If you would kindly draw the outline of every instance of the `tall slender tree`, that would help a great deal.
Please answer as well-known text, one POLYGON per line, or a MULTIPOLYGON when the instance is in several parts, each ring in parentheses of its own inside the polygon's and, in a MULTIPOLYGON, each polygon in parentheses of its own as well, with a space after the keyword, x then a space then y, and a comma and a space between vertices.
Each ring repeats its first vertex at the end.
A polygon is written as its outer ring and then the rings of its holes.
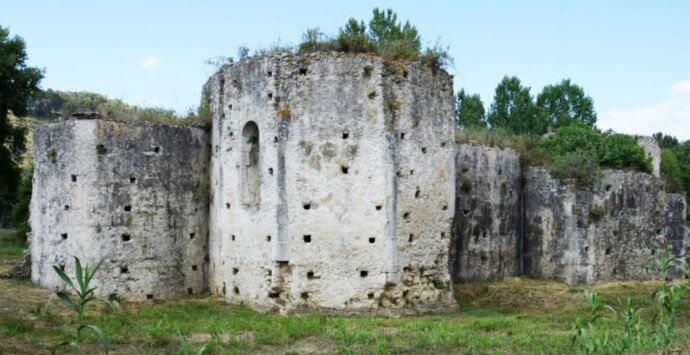
POLYGON ((537 97, 536 103, 543 122, 549 127, 553 129, 578 123, 583 124, 588 127, 593 128, 597 120, 597 116, 593 106, 593 100, 585 94, 583 89, 578 85, 571 83, 570 79, 564 79, 560 83, 552 85, 547 85, 537 97))
POLYGON ((21 178, 21 171, 19 167, 20 156, 25 149, 25 130, 12 124, 9 119, 9 111, 20 118, 27 113, 28 99, 39 91, 38 85, 43 76, 42 70, 27 66, 26 61, 27 57, 24 40, 17 36, 11 37, 8 29, 0 27, 0 225, 5 223, 5 219, 16 198, 17 189, 21 178))
POLYGON ((468 95, 463 89, 457 93, 456 100, 456 118, 458 126, 462 128, 486 128, 487 124, 486 120, 485 109, 480 97, 478 94, 468 95))
POLYGON ((537 110, 530 92, 530 88, 522 86, 520 81, 516 76, 511 77, 505 76, 496 88, 495 93, 494 100, 491 105, 487 119, 492 128, 502 128, 510 132, 518 134, 541 134, 545 132, 544 124, 538 119, 537 110))

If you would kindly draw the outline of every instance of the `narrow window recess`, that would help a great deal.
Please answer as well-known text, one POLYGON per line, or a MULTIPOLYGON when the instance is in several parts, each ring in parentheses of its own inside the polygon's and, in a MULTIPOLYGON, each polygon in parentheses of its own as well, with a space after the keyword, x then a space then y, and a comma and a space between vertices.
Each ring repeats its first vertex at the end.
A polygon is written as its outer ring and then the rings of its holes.
POLYGON ((240 291, 238 287, 236 285, 233 289, 233 291, 235 295, 239 295, 240 293, 240 291))
POLYGON ((414 175, 414 170, 410 170, 410 175, 414 175))
POLYGON ((410 243, 414 241, 414 234, 409 234, 408 241, 409 243, 410 241, 410 243))
POLYGON ((418 186, 415 192, 415 198, 419 198, 420 196, 420 190, 418 186))
POLYGON ((271 235, 267 235, 266 237, 266 241, 269 242, 271 242, 271 235))
POLYGON ((130 206, 132 205, 125 205, 123 208, 125 212, 131 212, 132 207, 130 206))
POLYGON ((226 203, 226 205, 225 203, 226 209, 230 209, 231 206, 230 203, 226 203))
POLYGON ((193 295, 193 289, 191 288, 187 288, 187 291, 189 295, 193 295))
POLYGON ((427 150, 426 147, 422 147, 421 150, 423 154, 426 154, 427 150))
POLYGON ((77 175, 71 175, 71 181, 73 182, 77 182, 77 175))
POLYGON ((368 276, 368 271, 364 270, 363 270, 361 271, 360 272, 360 277, 364 278, 368 276))
POLYGON ((194 239, 195 237, 195 233, 190 233, 189 235, 190 239, 194 239))
POLYGON ((232 110, 233 107, 232 104, 229 104, 228 106, 228 110, 232 110))
POLYGON ((274 136, 274 142, 277 143, 278 141, 278 137, 276 136, 274 136))
POLYGON ((274 171, 272 167, 267 169, 269 170, 268 171, 270 175, 273 175, 274 173, 274 171))
POLYGON ((268 77, 271 77, 272 75, 272 71, 268 71, 267 74, 268 77))
POLYGON ((405 133, 403 132, 404 133, 400 133, 400 139, 403 140, 405 139, 405 133))
POLYGON ((374 244, 376 239, 374 238, 376 237, 371 237, 368 239, 370 244, 374 244))
POLYGON ((231 240, 234 241, 235 241, 235 235, 231 235, 231 240))
POLYGON ((131 237, 131 235, 129 234, 122 234, 121 237, 122 241, 126 241, 124 242, 130 241, 131 237))
POLYGON ((136 184, 136 177, 130 177, 129 179, 130 183, 134 184, 135 182, 136 184))
POLYGON ((310 235, 303 235, 303 239, 305 243, 311 243, 312 239, 312 236, 310 235))

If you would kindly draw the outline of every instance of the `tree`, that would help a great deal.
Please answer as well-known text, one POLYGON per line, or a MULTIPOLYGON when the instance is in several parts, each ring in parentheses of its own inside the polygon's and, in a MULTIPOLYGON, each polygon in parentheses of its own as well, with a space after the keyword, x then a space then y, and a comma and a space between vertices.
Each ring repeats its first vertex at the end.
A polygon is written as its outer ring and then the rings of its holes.
POLYGON ((522 87, 520 80, 516 77, 511 77, 505 76, 496 88, 495 92, 494 101, 491 105, 487 119, 492 128, 503 128, 510 132, 518 134, 535 134, 539 135, 545 133, 545 127, 538 119, 537 111, 528 87, 522 87))
POLYGON ((397 15, 392 9, 382 10, 375 8, 373 11, 373 16, 369 23, 369 37, 383 50, 392 53, 391 57, 396 58, 409 58, 419 55, 421 51, 421 41, 417 29, 407 21, 403 24, 397 21, 397 15))
POLYGON ((471 95, 466 94, 463 88, 456 96, 456 118, 458 126, 462 128, 486 128, 487 126, 485 114, 485 109, 479 95, 475 94, 471 95))
POLYGON ((653 133, 653 137, 661 149, 664 149, 669 148, 667 149, 673 148, 679 145, 679 141, 675 137, 663 134, 662 132, 658 132, 654 134, 653 133))
POLYGON ((20 181, 21 173, 19 166, 20 155, 25 149, 25 132, 23 128, 14 126, 9 120, 9 111, 18 117, 24 116, 28 108, 28 100, 39 91, 38 85, 43 76, 42 70, 26 66, 25 42, 19 36, 10 37, 9 29, 0 27, 0 224, 4 223, 4 219, 16 198, 17 189, 20 181))
POLYGON ((539 110, 539 114, 542 116, 540 120, 553 129, 571 125, 576 122, 580 123, 593 128, 597 120, 597 116, 594 110, 592 98, 585 95, 584 90, 579 86, 571 83, 569 79, 564 79, 560 83, 552 85, 547 85, 537 97, 536 104, 539 110))

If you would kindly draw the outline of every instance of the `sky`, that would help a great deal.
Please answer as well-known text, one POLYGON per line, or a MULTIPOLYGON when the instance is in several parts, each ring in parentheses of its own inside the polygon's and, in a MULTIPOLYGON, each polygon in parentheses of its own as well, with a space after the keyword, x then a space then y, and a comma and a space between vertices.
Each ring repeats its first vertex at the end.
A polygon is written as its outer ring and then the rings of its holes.
POLYGON ((201 87, 216 68, 206 61, 221 56, 236 56, 238 46, 265 48, 278 41, 283 44, 298 44, 305 29, 316 27, 332 35, 351 17, 368 20, 374 7, 394 9, 400 20, 408 20, 417 27, 425 44, 440 43, 448 47, 455 64, 447 70, 454 76, 455 89, 479 94, 488 108, 496 86, 504 75, 515 75, 536 95, 547 85, 569 78, 593 98, 600 128, 635 134, 651 134, 659 130, 685 140, 690 137, 690 1, 621 1, 539 1, 535 0, 505 1, 305 1, 153 1, 71 1, 5 0, 0 11, 0 25, 26 40, 30 65, 46 69, 42 88, 75 91, 93 91, 134 104, 171 108, 183 113, 199 104, 201 87))

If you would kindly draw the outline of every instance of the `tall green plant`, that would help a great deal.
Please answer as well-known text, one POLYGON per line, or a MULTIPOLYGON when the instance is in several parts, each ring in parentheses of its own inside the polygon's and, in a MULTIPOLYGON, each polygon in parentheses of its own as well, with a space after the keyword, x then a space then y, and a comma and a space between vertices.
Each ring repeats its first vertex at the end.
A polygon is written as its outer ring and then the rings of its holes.
POLYGON ((76 294, 76 300, 65 291, 59 291, 50 297, 43 312, 44 315, 49 305, 54 297, 58 297, 66 306, 77 314, 78 318, 75 331, 75 335, 72 341, 63 342, 53 350, 53 354, 59 346, 70 345, 79 347, 82 339, 81 336, 83 330, 89 329, 98 335, 101 340, 104 351, 107 354, 109 350, 109 344, 107 335, 103 332, 101 328, 93 324, 88 324, 84 322, 84 314, 88 303, 98 299, 106 303, 109 307, 113 307, 114 294, 105 299, 96 297, 94 292, 97 288, 90 285, 93 277, 103 263, 104 259, 98 262, 95 267, 91 269, 87 266, 82 267, 79 258, 75 257, 75 275, 76 285, 59 266, 53 266, 53 268, 66 285, 72 288, 76 294))

